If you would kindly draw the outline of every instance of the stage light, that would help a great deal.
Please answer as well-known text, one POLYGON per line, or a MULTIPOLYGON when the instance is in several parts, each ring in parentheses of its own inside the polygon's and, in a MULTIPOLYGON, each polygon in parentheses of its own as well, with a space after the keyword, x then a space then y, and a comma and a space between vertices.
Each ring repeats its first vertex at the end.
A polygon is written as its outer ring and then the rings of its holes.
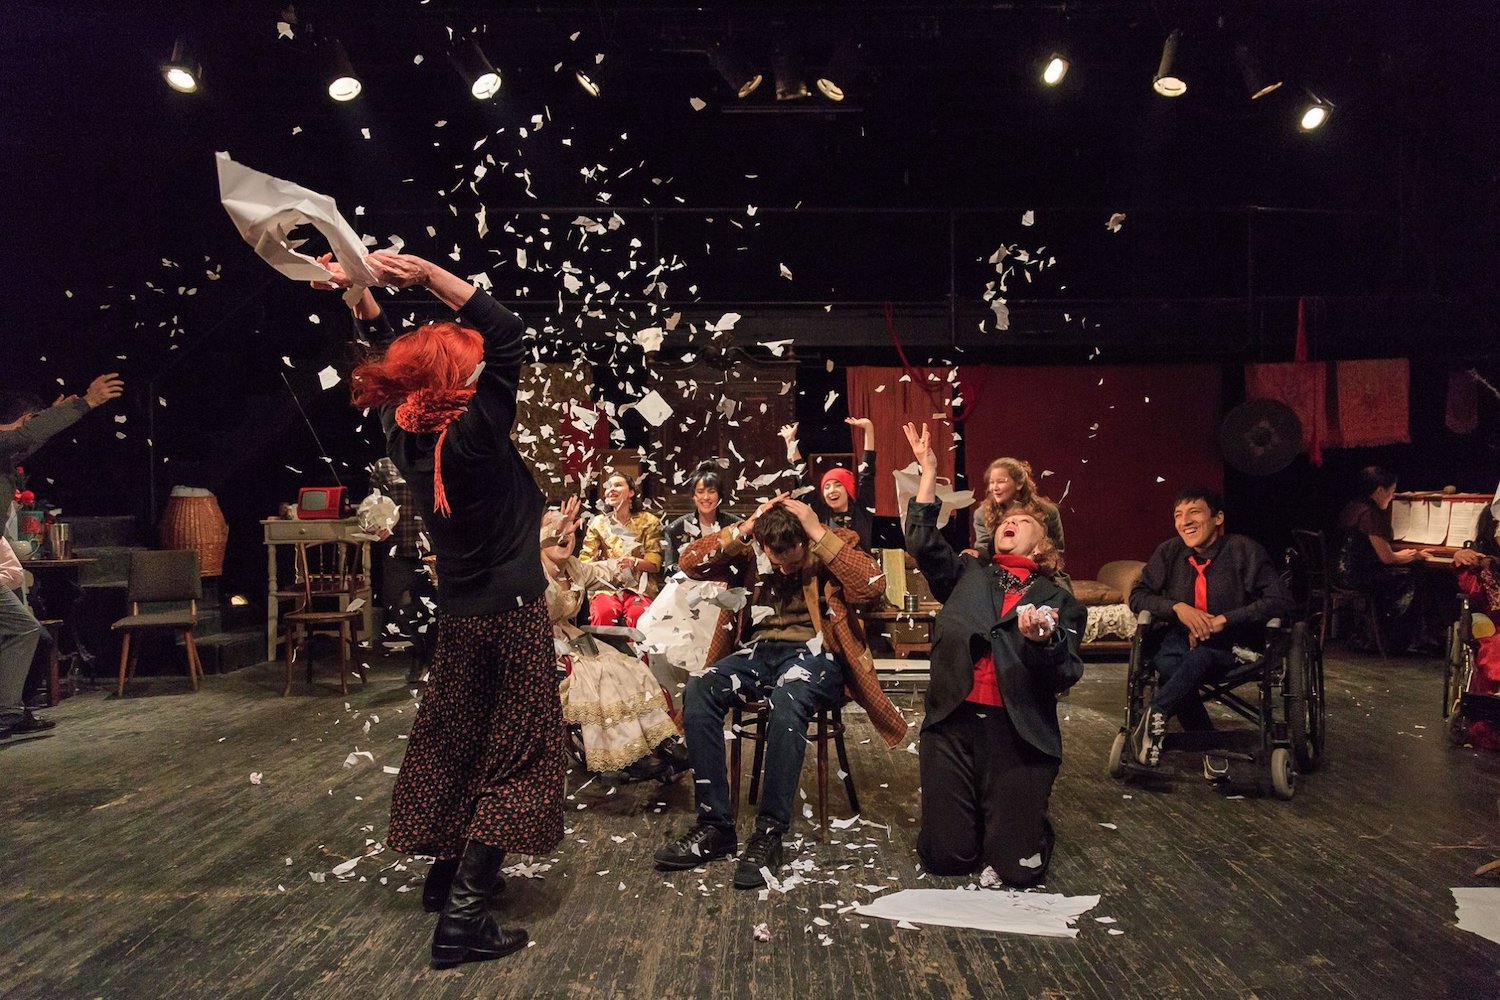
POLYGON ((1050 86, 1055 86, 1064 78, 1070 66, 1069 60, 1061 54, 1053 53, 1049 59, 1042 74, 1042 81, 1050 86))
POLYGON ((1267 75, 1247 44, 1240 43, 1235 46, 1234 56, 1239 68, 1248 93, 1251 100, 1256 100, 1278 89, 1282 84, 1282 80, 1267 75))
POLYGON ((796 51, 789 46, 778 45, 775 51, 773 62, 773 71, 775 82, 776 101, 800 100, 811 95, 798 61, 796 51))
POLYGON ((602 90, 597 76, 581 68, 574 71, 575 79, 586 93, 593 97, 597 98, 601 96, 602 90))
POLYGON ((708 61, 740 99, 746 98, 760 86, 763 80, 763 74, 757 72, 734 52, 722 43, 716 43, 707 52, 708 61))
POLYGON ((174 90, 181 93, 194 93, 198 90, 202 77, 202 66, 189 53, 184 39, 180 36, 176 39, 170 59, 159 67, 166 83, 174 90))
POLYGON ((1334 108, 1332 103, 1309 92, 1308 101, 1303 107, 1299 121, 1299 126, 1302 131, 1307 132, 1313 131, 1323 126, 1331 115, 1334 108))
POLYGON ((348 56, 341 42, 336 38, 330 38, 320 43, 325 67, 324 72, 329 96, 337 102, 347 102, 357 97, 362 92, 362 83, 356 75, 348 56))
POLYGON ((816 88, 831 101, 840 102, 845 99, 846 89, 858 73, 861 51, 861 46, 851 41, 844 41, 835 50, 828 64, 815 80, 816 88))
POLYGON ((449 51, 450 60, 467 84, 473 97, 480 100, 492 98, 502 87, 502 77, 487 58, 476 40, 469 41, 455 44, 449 51))
POLYGON ((1187 88, 1185 80, 1178 76, 1174 67, 1177 49, 1181 36, 1181 29, 1174 29, 1166 39, 1157 71, 1153 80, 1153 88, 1158 94, 1168 97, 1177 97, 1185 93, 1187 88))

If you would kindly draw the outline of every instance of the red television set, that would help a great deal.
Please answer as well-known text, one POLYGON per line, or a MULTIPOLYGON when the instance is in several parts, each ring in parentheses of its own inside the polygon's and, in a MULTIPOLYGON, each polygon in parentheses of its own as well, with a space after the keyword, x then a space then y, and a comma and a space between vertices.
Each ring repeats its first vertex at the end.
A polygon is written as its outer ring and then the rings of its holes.
POLYGON ((343 516, 344 487, 340 486, 324 487, 304 487, 299 490, 297 509, 297 519, 337 519, 343 516))

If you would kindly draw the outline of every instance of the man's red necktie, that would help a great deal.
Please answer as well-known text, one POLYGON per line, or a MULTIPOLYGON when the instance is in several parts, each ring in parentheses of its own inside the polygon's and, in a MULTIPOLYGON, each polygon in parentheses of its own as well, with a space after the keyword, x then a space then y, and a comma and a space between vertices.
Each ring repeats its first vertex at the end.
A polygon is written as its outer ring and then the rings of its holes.
POLYGON ((1188 561, 1195 570, 1197 575, 1194 585, 1194 595, 1193 599, 1194 607, 1207 613, 1208 609, 1206 570, 1212 563, 1213 559, 1206 559, 1200 564, 1195 557, 1189 556, 1188 561))

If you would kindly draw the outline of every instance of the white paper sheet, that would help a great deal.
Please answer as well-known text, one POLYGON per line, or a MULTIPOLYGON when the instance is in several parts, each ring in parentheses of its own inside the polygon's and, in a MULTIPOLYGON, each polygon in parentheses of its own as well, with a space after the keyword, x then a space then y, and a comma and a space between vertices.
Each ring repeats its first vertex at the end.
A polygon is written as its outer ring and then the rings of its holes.
POLYGON ((1449 520, 1452 504, 1439 500, 1413 501, 1413 530, 1409 531, 1407 540, 1420 544, 1435 545, 1442 544, 1448 533, 1449 520))
POLYGON ((627 404, 621 407, 621 411, 633 408, 637 410, 645 420, 653 426, 660 426, 673 412, 672 408, 656 390, 651 390, 634 403, 627 404))
POLYGON ((1486 887, 1458 887, 1451 889, 1456 905, 1457 927, 1500 944, 1500 888, 1486 887))
POLYGON ((1451 509, 1446 544, 1450 546, 1459 547, 1476 539, 1479 518, 1488 505, 1482 501, 1468 501, 1448 504, 1451 509))
MULTIPOLYGON (((976 499, 972 490, 954 491, 946 480, 939 479, 936 488, 936 497, 942 504, 937 524, 940 529, 947 524, 955 510, 964 509, 972 505, 976 499)), ((903 469, 894 471, 898 515, 904 526, 908 506, 917 491, 920 478, 920 467, 915 461, 903 469)))
POLYGON ((231 159, 227 152, 216 153, 221 202, 243 239, 275 269, 297 281, 323 281, 332 276, 314 258, 297 250, 306 240, 292 240, 289 235, 300 225, 311 224, 325 237, 334 256, 354 285, 343 296, 351 304, 376 282, 363 263, 366 252, 360 237, 345 221, 332 198, 247 167, 231 159))
POLYGON ((668 581, 638 620, 636 627, 644 636, 644 646, 650 653, 650 664, 655 676, 664 683, 674 685, 683 681, 687 675, 701 673, 707 666, 704 660, 722 609, 712 600, 726 589, 723 583, 674 579, 668 581))
POLYGON ((1393 500, 1390 507, 1392 534, 1393 540, 1400 541, 1408 540, 1408 535, 1412 528, 1413 506, 1412 502, 1407 500, 1393 500))
POLYGON ((1060 894, 1028 893, 1006 890, 959 890, 920 889, 901 891, 856 908, 856 912, 869 916, 898 921, 1051 937, 1077 937, 1077 931, 1070 923, 1099 903, 1099 895, 1069 897, 1060 894))

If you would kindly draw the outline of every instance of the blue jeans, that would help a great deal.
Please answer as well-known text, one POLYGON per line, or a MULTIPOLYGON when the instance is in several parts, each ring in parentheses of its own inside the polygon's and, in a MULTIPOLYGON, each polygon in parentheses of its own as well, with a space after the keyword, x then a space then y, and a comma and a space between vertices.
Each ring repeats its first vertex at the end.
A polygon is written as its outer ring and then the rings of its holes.
POLYGON ((703 674, 689 679, 684 696, 684 727, 687 749, 695 777, 695 796, 699 823, 733 830, 725 754, 724 721, 732 705, 755 700, 769 701, 769 716, 766 729, 765 778, 756 826, 757 832, 783 833, 790 825, 792 802, 797 790, 806 748, 808 722, 818 710, 839 704, 844 689, 841 664, 826 653, 813 654, 805 643, 766 640, 722 659, 703 674))
POLYGON ((1190 648, 1185 630, 1175 629, 1167 635, 1152 661, 1161 681, 1151 705, 1168 718, 1179 714, 1184 729, 1191 731, 1211 730, 1213 726, 1196 693, 1200 683, 1222 676, 1238 662, 1231 651, 1202 644, 1190 648))

